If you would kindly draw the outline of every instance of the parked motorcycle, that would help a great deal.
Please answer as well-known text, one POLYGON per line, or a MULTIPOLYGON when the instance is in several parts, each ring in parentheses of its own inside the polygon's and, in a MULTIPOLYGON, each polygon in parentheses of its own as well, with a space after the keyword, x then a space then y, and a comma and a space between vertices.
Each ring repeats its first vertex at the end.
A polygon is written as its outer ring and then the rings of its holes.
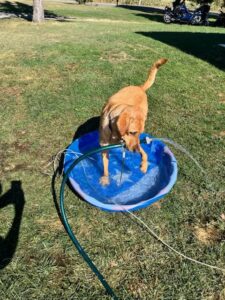
POLYGON ((222 6, 220 12, 220 13, 217 18, 214 24, 214 26, 221 26, 225 27, 225 14, 222 10, 222 6))
POLYGON ((168 24, 168 23, 175 22, 185 23, 193 25, 209 25, 208 18, 208 14, 210 10, 210 6, 209 5, 204 3, 205 4, 200 5, 194 12, 190 12, 187 8, 184 0, 183 2, 177 5, 173 5, 173 9, 167 6, 166 5, 163 19, 164 17, 164 22, 168 24))

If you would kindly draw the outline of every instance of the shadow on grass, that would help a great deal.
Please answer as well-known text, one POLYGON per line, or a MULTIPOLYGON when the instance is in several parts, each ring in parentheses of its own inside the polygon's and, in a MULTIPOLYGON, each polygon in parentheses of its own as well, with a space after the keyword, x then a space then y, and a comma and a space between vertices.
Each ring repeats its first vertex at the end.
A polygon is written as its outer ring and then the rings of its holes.
POLYGON ((196 57, 207 62, 224 71, 225 69, 225 48, 219 46, 219 44, 225 43, 225 33, 211 33, 189 32, 136 32, 137 34, 142 35, 148 38, 154 39, 173 47, 174 47, 188 54, 196 57))
POLYGON ((155 14, 150 13, 152 14, 135 14, 136 16, 148 19, 150 21, 164 23, 163 19, 163 15, 158 13, 153 13, 155 14))
POLYGON ((79 126, 74 135, 73 140, 74 142, 74 140, 79 138, 83 135, 88 133, 92 131, 98 130, 100 121, 100 117, 98 115, 97 117, 93 117, 86 121, 86 122, 79 126))
POLYGON ((145 18, 146 18, 151 21, 164 23, 163 19, 164 9, 151 7, 138 6, 126 5, 119 5, 118 7, 135 11, 136 12, 140 11, 144 13, 137 13, 133 15, 140 17, 145 18))
MULTIPOLYGON (((58 176, 62 176, 63 174, 64 161, 66 150, 65 150, 61 155, 58 161, 58 165, 52 177, 51 186, 53 199, 56 210, 59 217, 63 225, 64 225, 61 214, 60 210, 59 201, 59 195, 57 194, 56 187, 56 183, 58 176)), ((86 134, 99 128, 100 116, 91 118, 81 125, 79 126, 74 135, 72 142, 77 139, 86 134)), ((81 196, 75 191, 71 184, 69 180, 67 180, 67 186, 78 198, 82 200, 81 196)), ((66 149, 70 146, 68 145, 66 148, 66 149)), ((61 181, 62 183, 62 178, 61 181)))
MULTIPOLYGON (((0 3, 0 13, 8 14, 10 16, 15 16, 21 18, 22 18, 28 21, 32 21, 33 10, 33 6, 19 2, 14 2, 6 1, 0 3)), ((54 19, 61 22, 65 22, 68 20, 67 19, 52 12, 47 10, 44 10, 45 19, 54 19)))
MULTIPOLYGON (((5 268, 11 261, 15 253, 17 247, 22 216, 25 203, 24 193, 21 185, 21 181, 11 181, 11 188, 4 194, 0 196, 0 209, 1 209, 10 205, 14 205, 15 213, 14 218, 12 222, 11 227, 4 238, 0 236, 0 269, 5 268)), ((2 188, 0 183, 0 185, 0 195, 2 188)))
MULTIPOLYGON (((136 16, 148 19, 150 21, 159 22, 165 24, 163 17, 165 9, 164 8, 148 7, 142 6, 122 5, 117 6, 119 7, 131 10, 138 12, 138 11, 141 13, 137 13, 135 14, 136 16)), ((217 18, 219 13, 209 12, 209 17, 211 20, 209 26, 215 26, 215 21, 217 18)), ((174 23, 182 25, 186 25, 188 24, 184 22, 180 22, 179 20, 172 23, 174 23)), ((188 10, 193 13, 195 11, 192 8, 188 10)))
POLYGON ((160 8, 152 7, 143 6, 127 5, 119 5, 118 7, 131 10, 144 12, 147 13, 157 13, 155 12, 163 14, 164 12, 164 8, 160 8))

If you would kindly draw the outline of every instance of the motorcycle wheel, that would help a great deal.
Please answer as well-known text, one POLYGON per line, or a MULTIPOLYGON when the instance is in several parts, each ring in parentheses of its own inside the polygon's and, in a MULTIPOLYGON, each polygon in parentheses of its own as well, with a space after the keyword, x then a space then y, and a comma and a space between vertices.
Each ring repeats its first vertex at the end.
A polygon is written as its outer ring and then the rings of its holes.
POLYGON ((204 27, 205 26, 209 26, 209 21, 207 20, 203 22, 204 27))
POLYGON ((201 17, 197 15, 193 17, 190 22, 191 25, 197 25, 201 24, 201 17))
POLYGON ((171 18, 169 14, 164 14, 163 18, 165 23, 167 24, 171 23, 172 19, 171 21, 171 18))

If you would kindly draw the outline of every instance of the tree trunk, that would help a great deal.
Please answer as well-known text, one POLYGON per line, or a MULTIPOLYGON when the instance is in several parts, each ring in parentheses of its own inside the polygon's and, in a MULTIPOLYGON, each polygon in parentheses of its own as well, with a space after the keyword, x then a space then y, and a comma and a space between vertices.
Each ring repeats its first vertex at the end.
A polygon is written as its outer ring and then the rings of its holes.
POLYGON ((33 0, 33 16, 32 20, 33 22, 37 22, 39 23, 43 21, 44 19, 44 11, 42 3, 42 0, 33 0))

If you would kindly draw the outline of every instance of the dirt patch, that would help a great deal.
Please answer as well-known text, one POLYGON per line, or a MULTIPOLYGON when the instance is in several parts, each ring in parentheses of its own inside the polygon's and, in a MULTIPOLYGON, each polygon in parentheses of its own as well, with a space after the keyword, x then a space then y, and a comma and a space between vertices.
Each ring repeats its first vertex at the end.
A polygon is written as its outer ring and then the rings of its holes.
POLYGON ((221 131, 221 132, 213 134, 213 137, 218 138, 224 138, 225 136, 225 131, 221 131))
POLYGON ((219 134, 220 137, 225 137, 225 131, 221 131, 219 134))
MULTIPOLYGON (((0 59, 3 60, 11 58, 15 58, 15 53, 11 51, 7 51, 7 52, 0 53, 0 59)), ((1 16, 1 12, 0 14, 1 16)))
POLYGON ((36 219, 36 223, 40 224, 41 226, 46 227, 41 231, 44 233, 49 233, 49 231, 63 231, 64 229, 64 228, 60 220, 58 219, 53 219, 41 218, 37 220, 36 219))
POLYGON ((12 145, 12 147, 18 152, 16 153, 20 152, 19 153, 25 152, 29 152, 31 145, 31 143, 22 143, 18 141, 15 141, 12 145))
POLYGON ((58 253, 54 255, 54 259, 55 263, 57 266, 66 268, 71 262, 68 256, 67 256, 63 253, 58 253))
POLYGON ((74 63, 70 63, 66 65, 65 66, 65 70, 68 71, 77 71, 79 66, 78 64, 74 63))
POLYGON ((23 90, 19 87, 3 87, 5 88, 0 88, 0 93, 5 96, 15 96, 17 97, 21 95, 22 91, 23 90))
POLYGON ((31 152, 31 143, 25 142, 21 142, 18 140, 11 143, 0 143, 0 158, 1 156, 0 163, 0 175, 4 172, 15 172, 23 170, 31 170, 32 167, 31 164, 28 164, 28 160, 24 161, 24 157, 22 155, 23 153, 28 154, 32 153, 31 152))
POLYGON ((144 299, 144 294, 146 294, 146 292, 149 288, 148 285, 147 285, 140 281, 134 281, 129 284, 129 289, 130 291, 136 299, 144 299))
POLYGON ((7 165, 4 167, 4 171, 7 172, 16 171, 23 170, 27 169, 27 165, 23 163, 19 164, 16 164, 18 165, 12 164, 7 165))
POLYGON ((100 60, 106 60, 110 62, 111 63, 115 63, 131 60, 136 60, 131 56, 126 53, 127 52, 122 51, 117 53, 112 52, 104 53, 100 58, 100 60))
POLYGON ((218 228, 214 225, 210 224, 203 226, 195 226, 194 229, 194 235, 197 239, 197 240, 206 245, 210 245, 221 242, 221 241, 225 239, 225 231, 222 230, 218 228))
POLYGON ((221 104, 225 104, 225 94, 220 92, 218 95, 219 97, 219 103, 221 104))

